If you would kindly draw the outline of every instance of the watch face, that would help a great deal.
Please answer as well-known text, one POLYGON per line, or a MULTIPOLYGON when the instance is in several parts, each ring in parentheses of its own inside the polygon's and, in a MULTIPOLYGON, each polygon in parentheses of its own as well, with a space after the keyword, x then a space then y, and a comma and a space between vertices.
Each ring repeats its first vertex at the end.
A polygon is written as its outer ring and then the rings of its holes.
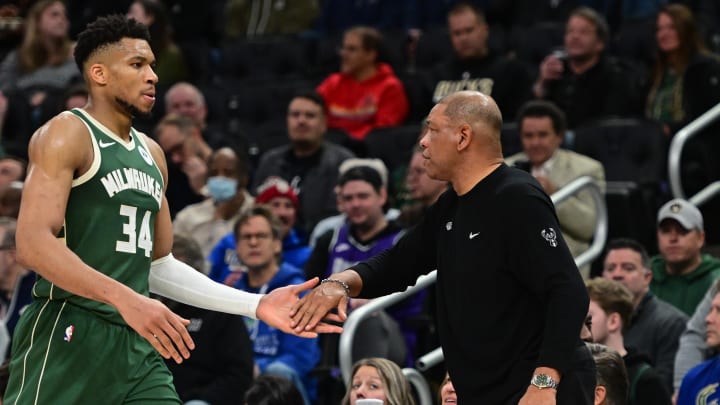
POLYGON ((533 377, 531 383, 534 385, 540 388, 553 388, 557 385, 554 381, 549 375, 545 374, 538 374, 533 377))

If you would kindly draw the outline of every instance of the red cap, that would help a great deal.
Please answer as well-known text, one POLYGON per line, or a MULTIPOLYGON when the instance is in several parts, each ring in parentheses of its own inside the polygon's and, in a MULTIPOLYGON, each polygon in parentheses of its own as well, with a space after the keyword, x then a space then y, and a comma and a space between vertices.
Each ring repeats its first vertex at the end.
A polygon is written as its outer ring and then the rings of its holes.
POLYGON ((289 198, 293 203, 296 209, 299 209, 299 202, 298 197, 294 189, 284 180, 278 177, 273 176, 267 178, 257 189, 258 194, 255 199, 256 203, 264 204, 277 197, 282 197, 289 198))

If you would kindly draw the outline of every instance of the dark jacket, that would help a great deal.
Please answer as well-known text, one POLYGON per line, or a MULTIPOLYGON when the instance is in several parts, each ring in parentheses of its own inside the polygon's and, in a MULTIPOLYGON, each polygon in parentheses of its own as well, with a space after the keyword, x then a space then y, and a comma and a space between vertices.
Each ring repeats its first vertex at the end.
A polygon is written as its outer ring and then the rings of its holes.
POLYGON ((640 91, 639 87, 623 67, 619 60, 602 56, 597 64, 581 74, 574 74, 566 64, 563 76, 557 80, 550 81, 546 87, 545 99, 553 102, 566 113, 568 128, 572 129, 592 122, 599 119, 614 116, 628 116, 640 114, 642 110, 640 91))
POLYGON ((433 69, 432 78, 434 84, 433 101, 437 102, 444 96, 463 90, 471 90, 478 91, 493 98, 497 103, 505 120, 513 122, 516 113, 520 106, 531 97, 532 78, 529 71, 521 62, 491 52, 482 58, 462 60, 456 58, 438 65, 433 69))
POLYGON ((660 375, 667 389, 672 391, 673 365, 679 342, 679 338, 685 328, 688 317, 678 309, 648 292, 636 309, 629 327, 624 336, 626 346, 636 348, 649 356, 656 372, 660 375))
POLYGON ((191 357, 178 365, 171 359, 164 361, 172 373, 176 391, 183 402, 195 399, 205 401, 214 405, 231 405, 241 401, 253 378, 253 359, 252 348, 245 324, 241 316, 206 310, 174 302, 163 301, 178 315, 191 321, 188 331, 196 345, 191 357))
POLYGON ((627 353, 623 358, 627 371, 629 384, 628 405, 644 405, 648 404, 657 405, 671 405, 671 396, 660 375, 652 367, 650 358, 646 355, 637 351, 635 348, 627 347, 627 353))

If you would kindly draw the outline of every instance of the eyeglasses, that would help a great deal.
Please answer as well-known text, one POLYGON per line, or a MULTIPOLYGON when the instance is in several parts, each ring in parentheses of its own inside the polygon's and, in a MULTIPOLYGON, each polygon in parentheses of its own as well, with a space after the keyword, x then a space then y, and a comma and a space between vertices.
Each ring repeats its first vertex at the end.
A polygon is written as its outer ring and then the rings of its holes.
POLYGON ((273 235, 270 233, 265 233, 261 232, 259 233, 254 233, 240 234, 239 237, 239 241, 242 242, 247 243, 254 239, 261 241, 269 240, 273 235))

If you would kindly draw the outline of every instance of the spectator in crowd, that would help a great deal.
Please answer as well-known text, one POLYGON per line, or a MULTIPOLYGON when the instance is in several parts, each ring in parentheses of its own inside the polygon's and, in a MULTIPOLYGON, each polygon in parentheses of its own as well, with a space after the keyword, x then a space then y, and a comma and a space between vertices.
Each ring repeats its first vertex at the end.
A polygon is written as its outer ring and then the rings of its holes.
MULTIPOLYGON (((0 297, 0 316, 11 338, 20 315, 32 301, 32 289, 36 276, 34 272, 22 266, 16 259, 15 242, 16 219, 7 217, 0 217, 0 289, 2 293, 0 297)), ((5 358, 6 352, 2 351, 0 357, 5 358)))
POLYGON ((299 210, 299 202, 296 191, 283 179, 276 177, 270 177, 257 189, 256 204, 266 204, 281 223, 282 227, 281 232, 281 238, 283 242, 283 258, 295 266, 302 269, 307 261, 311 253, 311 249, 305 241, 305 235, 294 228, 297 221, 297 214, 299 210))
POLYGON ((159 78, 162 78, 163 83, 175 83, 188 78, 188 69, 182 53, 172 39, 172 27, 168 18, 168 14, 164 4, 160 1, 156 0, 134 0, 131 5, 127 13, 127 18, 133 18, 137 21, 147 26, 150 32, 150 45, 156 58, 156 65, 154 69, 159 78))
POLYGON ((191 118, 174 113, 165 116, 158 124, 155 129, 155 137, 166 155, 168 170, 168 175, 172 180, 168 185, 166 195, 170 203, 171 215, 175 216, 177 212, 189 205, 202 201, 205 197, 203 189, 206 183, 207 169, 207 161, 212 153, 212 149, 201 139, 198 126, 191 118))
POLYGON ((212 250, 222 238, 232 231, 233 225, 243 212, 253 206, 255 199, 246 191, 247 175, 246 163, 231 148, 222 148, 212 153, 208 162, 207 191, 210 197, 202 202, 190 205, 178 212, 173 222, 175 231, 191 235, 200 244, 204 257, 208 257, 212 250))
POLYGON ((382 358, 365 358, 354 363, 351 375, 351 382, 340 405, 355 405, 359 399, 378 399, 387 405, 414 405, 415 403, 410 386, 401 369, 392 361, 382 358))
POLYGON ((325 102, 317 93, 304 93, 296 96, 289 103, 287 113, 287 124, 289 144, 277 147, 264 153, 255 172, 252 189, 257 189, 269 176, 276 176, 286 180, 297 193, 299 199, 298 228, 307 233, 311 232, 317 223, 324 218, 337 214, 337 208, 335 192, 339 168, 342 162, 354 156, 349 150, 325 140, 326 124, 325 102))
POLYGON ((626 405, 628 393, 628 376, 623 362, 621 357, 617 352, 606 346, 596 343, 588 344, 595 361, 597 373, 597 384, 595 390, 595 405, 626 405))
MULTIPOLYGON (((339 193, 339 189, 336 185, 335 191, 337 210, 341 213, 321 220, 313 229, 309 239, 309 245, 314 248, 317 244, 318 238, 331 230, 337 230, 347 222, 347 216, 343 211, 343 205, 339 193)), ((347 171, 358 165, 369 164, 375 167, 381 174, 384 179, 389 177, 387 169, 380 159, 356 158, 351 158, 344 161, 340 166, 338 170, 340 178, 347 171)), ((398 220, 401 211, 395 208, 389 207, 385 212, 385 218, 389 221, 394 221, 398 220)))
POLYGON ((432 101, 437 102, 447 95, 462 90, 480 91, 496 100, 504 117, 514 117, 519 107, 531 97, 532 76, 527 68, 520 62, 495 53, 488 46, 489 29, 483 12, 469 3, 460 2, 449 11, 447 19, 450 36, 455 55, 452 60, 441 62, 433 71, 434 92, 432 101))
POLYGON ((27 95, 31 105, 36 106, 40 105, 46 96, 45 91, 49 89, 63 90, 72 82, 80 79, 80 72, 72 57, 73 43, 68 35, 69 25, 66 8, 63 2, 59 0, 42 0, 35 3, 27 15, 23 41, 19 48, 10 52, 0 64, 0 88, 3 92, 13 88, 24 90, 34 89, 33 93, 27 95))
POLYGON ((649 288, 653 275, 650 269, 650 259, 644 247, 635 240, 627 239, 614 239, 608 243, 604 260, 602 276, 607 279, 614 280, 624 285, 633 295, 633 314, 627 328, 624 333, 624 341, 627 346, 636 348, 649 356, 650 362, 661 377, 668 392, 672 392, 672 382, 674 358, 677 351, 679 338, 685 328, 687 316, 676 308, 654 295, 649 288))
POLYGON ((706 342, 706 318, 710 313, 713 300, 718 291, 718 284, 714 283, 705 295, 690 319, 687 323, 687 327, 681 336, 675 360, 674 377, 673 383, 676 394, 684 377, 690 369, 696 366, 708 358, 712 351, 708 349, 706 342))
MULTIPOLYGON (((237 221, 234 228, 237 244, 238 257, 247 271, 234 285, 238 289, 249 292, 264 294, 287 285, 302 283, 306 280, 302 271, 286 262, 280 262, 282 247, 280 238, 282 226, 270 210, 262 206, 255 206, 242 215, 237 221)), ((277 375, 290 379, 302 394, 306 405, 310 404, 316 397, 316 382, 311 372, 320 359, 320 350, 316 339, 300 338, 273 328, 261 321, 247 319, 248 329, 251 337, 257 374, 266 374, 277 375)))
POLYGON ((6 156, 0 159, 0 190, 7 188, 14 182, 22 182, 25 178, 27 166, 27 162, 18 158, 10 156, 6 156))
POLYGON ((432 179, 427 175, 427 171, 423 163, 422 149, 418 146, 413 153, 410 160, 406 175, 406 187, 410 198, 412 202, 408 205, 402 207, 398 221, 402 226, 408 228, 420 221, 425 212, 431 205, 435 203, 442 193, 448 189, 448 183, 445 181, 432 179))
POLYGON ((7 187, 0 189, 0 216, 15 218, 18 218, 23 191, 24 183, 20 181, 12 181, 7 187))
POLYGON ((646 404, 671 405, 671 395, 665 383, 658 373, 651 366, 651 359, 641 352, 642 348, 638 348, 627 346, 624 341, 623 334, 629 325, 633 310, 633 295, 628 289, 618 282, 602 278, 596 278, 586 282, 590 300, 589 313, 592 318, 592 333, 594 342, 605 345, 619 353, 623 359, 630 382, 628 400, 628 405, 642 405, 646 404))
POLYGON ((538 77, 533 87, 535 97, 552 101, 565 112, 569 128, 573 129, 597 119, 615 115, 630 115, 641 111, 633 111, 638 108, 640 95, 635 82, 625 75, 617 60, 607 57, 605 53, 609 39, 609 30, 605 19, 591 8, 581 7, 572 12, 567 22, 563 50, 547 56, 540 64, 538 77))
POLYGON ((199 88, 187 82, 179 82, 174 84, 169 88, 164 97, 166 114, 173 113, 188 117, 195 121, 199 129, 199 138, 201 139, 214 149, 224 146, 241 146, 239 145, 231 145, 220 125, 209 121, 208 116, 209 112, 206 104, 205 97, 199 88))
MULTIPOLYGON (((656 40, 658 52, 652 70, 651 85, 647 100, 646 116, 662 123, 665 134, 669 137, 711 108, 720 102, 720 57, 710 52, 701 38, 693 12, 686 5, 673 2, 662 7, 657 16, 656 40)), ((720 147, 716 134, 720 129, 720 125, 715 123, 694 136, 686 145, 683 151, 681 173, 685 192, 692 195, 717 178, 719 171, 713 151, 720 147)))
POLYGON ((344 318, 349 297, 372 298, 403 290, 416 282, 419 276, 438 269, 437 295, 438 329, 447 367, 460 398, 468 403, 571 404, 575 405, 592 403, 595 376, 593 360, 578 335, 588 307, 587 292, 570 253, 562 237, 551 200, 529 174, 508 167, 503 162, 500 140, 502 121, 499 109, 491 97, 475 91, 461 91, 447 96, 430 111, 428 128, 420 142, 429 176, 452 183, 453 190, 443 194, 419 224, 409 230, 398 243, 384 252, 339 273, 335 273, 325 282, 302 298, 291 310, 295 331, 310 328, 331 310, 338 310, 340 318, 344 318), (483 308, 483 323, 467 322, 466 309, 483 308))
MULTIPOLYGON (((197 346, 192 356, 180 364, 168 359, 165 362, 172 374, 176 391, 183 402, 193 401, 204 401, 200 404, 225 405, 236 404, 249 387, 253 378, 253 360, 252 347, 245 324, 241 316, 203 309, 181 303, 165 298, 160 298, 162 302, 182 317, 189 320, 188 331, 197 346)), ((189 235, 175 234, 173 243, 172 252, 175 258, 202 272, 205 265, 203 254, 197 242, 189 235)))
POLYGON ((6 152, 27 159, 27 145, 31 134, 56 112, 58 101, 67 87, 81 79, 79 70, 72 57, 73 44, 68 34, 69 23, 64 2, 57 0, 40 0, 32 6, 25 20, 25 28, 22 42, 19 47, 7 54, 0 65, 0 124, 4 126, 2 144, 6 152))
POLYGON ((445 377, 443 381, 440 386, 440 404, 455 403, 457 404, 458 402, 457 394, 452 383, 450 376, 446 373, 445 377))
POLYGON ((244 405, 304 405, 304 401, 301 394, 293 383, 289 380, 285 378, 271 375, 262 375, 255 378, 244 397, 244 405))
MULTIPOLYGON (((295 227, 298 209, 298 197, 294 190, 282 179, 275 177, 269 177, 258 189, 258 194, 255 200, 255 204, 266 204, 282 224, 281 236, 284 261, 302 270, 311 253, 311 249, 307 244, 304 237, 295 227)), ((227 279, 232 271, 238 276, 242 270, 242 264, 237 256, 236 248, 237 244, 234 233, 227 234, 213 249, 209 258, 211 266, 210 273, 210 279, 231 284, 235 282, 227 279)))
POLYGON ((658 55, 652 70, 651 86, 647 101, 647 116, 662 123, 666 134, 671 135, 697 117, 720 102, 720 61, 717 56, 710 53, 700 35, 692 11, 685 5, 677 3, 664 5, 657 15, 656 36, 658 55))
POLYGON ((401 125, 409 112, 409 104, 403 85, 396 76, 389 64, 378 61, 382 40, 381 33, 372 27, 358 26, 345 31, 340 52, 341 61, 340 72, 329 75, 317 88, 317 92, 322 95, 327 105, 327 127, 341 129, 348 133, 353 140, 362 141, 369 131, 375 128, 401 125))
MULTIPOLYGON (((387 201, 387 169, 379 159, 359 159, 347 162, 352 163, 352 167, 343 172, 338 181, 338 193, 347 221, 340 227, 327 232, 319 238, 305 267, 306 278, 318 277, 323 279, 346 268, 386 250, 395 244, 403 236, 403 230, 396 221, 387 220, 383 208, 387 201)), ((400 364, 412 364, 417 341, 417 334, 411 323, 411 319, 422 312, 422 306, 426 293, 420 293, 385 310, 398 324, 404 336, 409 358, 400 364)), ((364 304, 366 300, 357 299, 349 302, 352 309, 364 304)))
POLYGON ((68 110, 75 108, 82 108, 86 106, 88 100, 89 94, 87 87, 84 83, 72 85, 68 88, 64 95, 63 101, 59 111, 68 110))
MULTIPOLYGON (((603 191, 605 187, 605 175, 602 163, 583 155, 561 148, 566 129, 565 114, 552 103, 544 100, 535 100, 527 103, 521 108, 517 118, 523 151, 507 158, 506 162, 527 171, 533 175, 549 196, 553 194, 574 180, 584 176, 591 176, 603 191)), ((584 190, 556 206, 557 213, 564 239, 575 258, 587 249, 595 231, 597 212, 590 191, 584 190)), ((584 278, 588 279, 590 270, 588 265, 580 270, 584 278)))
POLYGON ((653 274, 650 289, 655 295, 675 306, 689 316, 693 313, 705 294, 712 284, 720 275, 720 259, 701 252, 705 242, 705 236, 703 216, 699 209, 687 200, 679 199, 673 199, 662 206, 658 213, 657 220, 657 234, 659 255, 652 258, 650 265, 653 274))
MULTIPOLYGON (((720 401, 720 392, 716 389, 720 383, 720 356, 716 356, 692 368, 685 376, 682 381, 679 391, 676 404, 681 405, 710 404, 717 403, 720 401)), ((706 341, 707 347, 716 350, 720 349, 720 294, 716 292, 711 302, 710 311, 706 318, 706 341)), ((715 289, 717 292, 717 285, 715 289)))

